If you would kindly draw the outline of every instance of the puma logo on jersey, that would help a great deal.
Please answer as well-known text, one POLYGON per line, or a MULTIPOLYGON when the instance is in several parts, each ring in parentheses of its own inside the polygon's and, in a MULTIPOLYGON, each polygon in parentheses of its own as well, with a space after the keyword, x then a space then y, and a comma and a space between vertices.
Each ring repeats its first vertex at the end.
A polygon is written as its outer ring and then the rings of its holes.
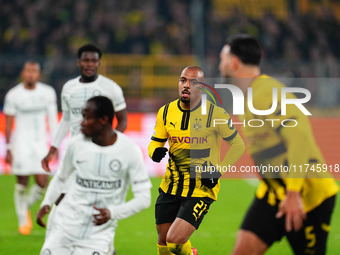
POLYGON ((169 123, 174 126, 175 129, 175 125, 178 123, 176 122, 174 123, 172 122, 169 123))

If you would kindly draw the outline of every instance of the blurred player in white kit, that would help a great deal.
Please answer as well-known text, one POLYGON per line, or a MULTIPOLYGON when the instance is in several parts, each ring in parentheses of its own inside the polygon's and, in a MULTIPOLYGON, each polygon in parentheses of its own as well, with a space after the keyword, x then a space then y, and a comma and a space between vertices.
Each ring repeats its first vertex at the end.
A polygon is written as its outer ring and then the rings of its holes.
POLYGON ((127 118, 126 105, 122 90, 118 84, 111 80, 97 73, 98 67, 99 69, 102 54, 101 50, 92 44, 87 44, 81 47, 80 47, 77 53, 78 60, 77 64, 80 70, 80 76, 70 80, 65 83, 62 90, 61 95, 62 118, 57 129, 56 134, 53 138, 51 147, 48 154, 46 156, 42 161, 43 168, 47 171, 50 171, 48 164, 57 151, 61 143, 69 131, 71 131, 70 135, 73 136, 80 133, 81 110, 88 99, 94 96, 102 95, 108 97, 112 101, 114 108, 117 121, 116 129, 121 132, 124 132, 127 124, 127 118))
MULTIPOLYGON (((64 190, 64 186, 71 175, 75 176, 67 190, 67 194, 55 212, 53 228, 45 240, 41 254, 65 255, 69 254, 78 255, 111 255, 112 251, 110 247, 113 241, 118 220, 131 216, 150 206, 151 195, 150 191, 151 185, 148 175, 144 167, 143 157, 140 148, 125 135, 112 129, 114 110, 111 102, 107 97, 97 96, 88 100, 82 111, 83 119, 81 123, 81 134, 72 137, 69 143, 54 179, 54 185, 48 187, 46 195, 48 201, 55 201, 56 197, 64 190), (133 198, 125 203, 127 191, 131 184, 133 194, 133 198)), ((43 204, 37 216, 38 224, 45 225, 42 221, 43 216, 49 212, 51 204, 43 204)))
POLYGON ((4 113, 6 117, 6 128, 5 132, 6 142, 6 162, 12 165, 12 173, 17 176, 17 182, 15 186, 14 197, 15 206, 19 224, 19 233, 26 235, 30 234, 32 227, 32 222, 29 212, 29 208, 38 200, 42 197, 48 182, 48 176, 41 166, 40 162, 48 150, 48 143, 46 117, 48 117, 51 135, 53 135, 57 125, 57 114, 56 93, 52 87, 38 81, 40 77, 40 64, 34 61, 27 61, 24 65, 21 75, 23 81, 14 87, 6 94, 4 106, 4 113), (35 179, 35 183, 31 188, 29 194, 27 194, 29 175, 34 175, 35 179), (12 127, 15 119, 16 126, 12 136, 12 127))
MULTIPOLYGON (((42 166, 46 171, 50 171, 48 163, 56 153, 62 141, 70 130, 70 136, 72 137, 80 133, 80 123, 82 119, 81 111, 87 100, 94 96, 102 95, 108 97, 111 101, 114 107, 117 123, 116 130, 124 133, 127 123, 127 115, 125 99, 123 95, 123 92, 119 85, 113 81, 101 75, 96 74, 101 63, 102 51, 94 45, 90 44, 86 44, 79 48, 77 54, 78 61, 77 64, 80 70, 80 76, 77 77, 66 82, 63 87, 61 95, 62 117, 57 129, 56 134, 53 138, 49 152, 42 161, 42 166)), ((56 208, 55 206, 49 216, 46 233, 46 238, 53 227, 53 218, 56 208)), ((51 204, 55 203, 56 205, 60 202, 67 190, 64 190, 61 196, 52 201, 46 200, 49 198, 45 196, 44 204, 51 204)), ((54 180, 52 180, 48 186, 54 186, 54 180)), ((70 175, 69 182, 74 178, 70 175)))

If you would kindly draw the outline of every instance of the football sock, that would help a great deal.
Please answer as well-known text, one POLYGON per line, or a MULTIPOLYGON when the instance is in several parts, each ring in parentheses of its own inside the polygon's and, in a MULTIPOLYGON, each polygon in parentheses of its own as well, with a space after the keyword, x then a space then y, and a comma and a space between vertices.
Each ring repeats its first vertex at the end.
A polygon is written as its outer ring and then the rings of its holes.
POLYGON ((16 184, 15 187, 14 198, 16 213, 18 218, 19 226, 22 226, 27 224, 27 212, 28 208, 27 203, 27 197, 26 193, 27 187, 21 184, 16 184))
POLYGON ((30 192, 27 200, 28 208, 29 208, 36 202, 41 199, 45 191, 45 188, 41 188, 39 185, 35 184, 31 187, 30 192))
POLYGON ((177 255, 192 255, 191 243, 189 239, 185 244, 179 244, 169 243, 167 242, 168 247, 170 251, 171 252, 177 255))
POLYGON ((157 245, 157 255, 172 255, 174 254, 170 252, 168 246, 162 246, 158 244, 157 245))

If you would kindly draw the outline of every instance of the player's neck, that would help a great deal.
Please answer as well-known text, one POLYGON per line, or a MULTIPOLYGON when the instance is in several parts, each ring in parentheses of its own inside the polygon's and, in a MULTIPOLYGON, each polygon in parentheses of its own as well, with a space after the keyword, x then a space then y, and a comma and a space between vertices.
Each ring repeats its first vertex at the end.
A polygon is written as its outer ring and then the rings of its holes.
POLYGON ((235 76, 235 82, 236 82, 238 87, 242 90, 243 94, 246 95, 248 87, 250 87, 254 79, 255 79, 261 74, 260 72, 260 68, 257 66, 243 66, 243 67, 235 76))
POLYGON ((95 76, 88 77, 81 75, 80 82, 83 83, 87 83, 94 82, 98 77, 98 75, 93 75, 95 76))
POLYGON ((112 145, 116 142, 117 138, 117 134, 113 129, 112 131, 112 127, 104 130, 104 132, 101 132, 98 136, 92 137, 92 141, 96 144, 100 146, 108 146, 112 145))
POLYGON ((32 90, 36 88, 36 83, 22 83, 24 84, 24 88, 28 90, 32 90))
POLYGON ((190 102, 186 103, 185 103, 182 101, 180 101, 180 105, 183 110, 190 110, 190 102))
POLYGON ((200 99, 195 101, 191 100, 189 103, 185 103, 181 101, 180 100, 180 105, 183 110, 191 110, 195 108, 200 102, 200 99))

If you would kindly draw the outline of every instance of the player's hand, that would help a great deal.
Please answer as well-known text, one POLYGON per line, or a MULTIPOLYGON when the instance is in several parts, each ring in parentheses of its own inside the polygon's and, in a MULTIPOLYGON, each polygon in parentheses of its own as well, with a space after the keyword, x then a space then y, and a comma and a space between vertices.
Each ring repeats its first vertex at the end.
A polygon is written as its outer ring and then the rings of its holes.
POLYGON ((163 147, 160 147, 156 148, 152 156, 152 160, 156 162, 160 162, 165 156, 168 150, 167 148, 163 147))
POLYGON ((285 199, 280 203, 278 213, 277 211, 276 218, 280 218, 284 216, 285 215, 286 216, 285 221, 285 227, 287 232, 289 232, 293 230, 297 231, 303 226, 303 222, 306 218, 306 215, 304 211, 303 203, 300 192, 287 191, 287 193, 285 199))
POLYGON ((48 153, 43 159, 41 163, 42 165, 42 167, 45 171, 50 172, 51 172, 50 168, 49 167, 49 163, 55 155, 57 153, 57 149, 55 147, 51 147, 48 153))
POLYGON ((111 218, 110 211, 106 208, 98 208, 94 205, 93 204, 93 208, 99 211, 99 213, 97 214, 93 214, 94 219, 93 222, 96 225, 101 225, 107 222, 111 218))
POLYGON ((215 187, 217 185, 218 181, 218 180, 222 175, 218 170, 211 165, 210 166, 210 171, 208 171, 208 165, 206 160, 202 165, 201 174, 201 184, 211 189, 215 187), (213 171, 214 170, 216 171, 213 171))
POLYGON ((12 163, 12 155, 11 150, 7 150, 6 157, 5 158, 5 162, 11 165, 12 163))
POLYGON ((45 228, 45 224, 42 220, 44 216, 50 212, 50 206, 48 205, 43 205, 45 206, 41 207, 37 214, 36 220, 37 224, 44 228, 45 228))

